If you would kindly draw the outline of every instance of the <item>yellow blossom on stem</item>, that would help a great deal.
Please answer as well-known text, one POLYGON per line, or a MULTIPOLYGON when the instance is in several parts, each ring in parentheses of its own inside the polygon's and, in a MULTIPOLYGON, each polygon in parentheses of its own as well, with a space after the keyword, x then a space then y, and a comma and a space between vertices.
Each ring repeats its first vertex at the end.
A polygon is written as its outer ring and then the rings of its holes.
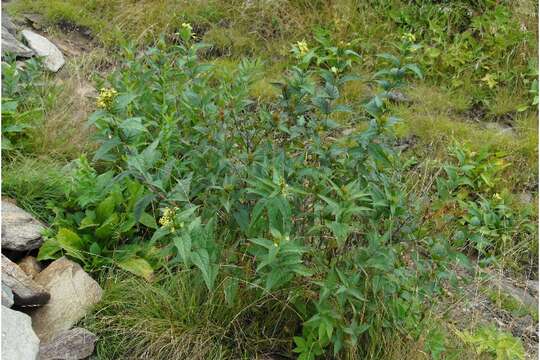
POLYGON ((117 91, 113 88, 101 88, 97 99, 96 104, 99 108, 106 109, 110 109, 114 100, 117 96, 118 95, 117 91))
POLYGON ((301 55, 305 55, 309 50, 309 49, 306 42, 304 41, 300 41, 297 43, 297 47, 301 55))

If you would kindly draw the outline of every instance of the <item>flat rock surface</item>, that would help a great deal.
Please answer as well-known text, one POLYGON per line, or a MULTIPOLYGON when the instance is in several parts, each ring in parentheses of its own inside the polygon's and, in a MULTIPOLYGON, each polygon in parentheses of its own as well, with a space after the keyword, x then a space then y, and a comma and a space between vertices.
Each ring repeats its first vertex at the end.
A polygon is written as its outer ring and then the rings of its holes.
POLYGON ((1 244, 3 249, 6 249, 18 251, 25 251, 39 248, 43 241, 42 239, 41 232, 45 227, 31 215, 14 204, 8 201, 2 200, 1 208, 2 208, 2 232, 1 244))
POLYGON ((7 307, 10 308, 14 303, 14 296, 12 291, 9 287, 2 283, 2 297, 1 301, 2 305, 7 307))
POLYGON ((31 324, 31 318, 25 314, 2 306, 1 316, 2 318, 2 360, 33 360, 37 359, 38 355, 40 341, 33 331, 31 324))
POLYGON ((26 46, 22 43, 11 33, 10 33, 8 29, 2 26, 1 33, 2 38, 1 43, 1 48, 2 56, 8 53, 13 54, 18 57, 31 57, 35 54, 33 50, 26 46))
POLYGON ((83 318, 92 307, 100 301, 102 294, 102 290, 97 282, 90 277, 80 266, 64 257, 62 257, 52 263, 35 277, 35 281, 46 289, 50 293, 51 297, 48 303, 42 307, 32 311, 31 315, 34 329, 39 338, 44 342, 48 342, 52 340, 56 337, 63 331, 70 329, 76 322, 83 318))
POLYGON ((21 33, 30 48, 35 51, 37 55, 44 58, 43 62, 47 69, 53 72, 57 72, 65 63, 64 57, 61 51, 50 41, 46 38, 36 33, 29 30, 23 30, 21 33))
POLYGON ((27 275, 14 263, 2 254, 1 257, 2 284, 11 289, 14 295, 14 301, 15 305, 24 306, 37 306, 47 303, 50 297, 49 293, 41 286, 34 281, 27 275))
POLYGON ((10 18, 6 11, 2 11, 1 14, 2 27, 3 27, 10 33, 14 35, 16 34, 17 29, 15 25, 10 18))
POLYGON ((73 328, 73 329, 60 332, 52 341, 41 345, 39 351, 39 360, 69 360, 82 359, 86 358, 92 354, 94 350, 94 345, 97 339, 95 335, 86 329, 80 328, 73 328))

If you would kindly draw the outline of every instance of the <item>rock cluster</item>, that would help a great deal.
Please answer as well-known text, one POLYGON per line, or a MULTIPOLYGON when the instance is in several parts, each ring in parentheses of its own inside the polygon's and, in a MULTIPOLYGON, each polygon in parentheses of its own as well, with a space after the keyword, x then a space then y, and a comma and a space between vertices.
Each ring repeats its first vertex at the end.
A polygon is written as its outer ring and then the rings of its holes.
POLYGON ((38 34, 33 31, 26 29, 22 30, 19 35, 17 26, 11 21, 5 11, 2 11, 2 26, 1 33, 2 37, 1 44, 2 57, 9 54, 18 58, 30 58, 36 56, 42 58, 44 67, 53 72, 57 72, 65 63, 64 56, 57 46, 43 36, 38 34))
POLYGON ((12 203, 2 199, 2 233, 1 244, 3 253, 1 257, 2 287, 2 360, 41 360, 64 359, 85 359, 93 353, 96 336, 87 330, 73 326, 86 315, 89 310, 100 301, 103 289, 79 265, 63 257, 54 261, 42 269, 42 265, 35 257, 26 255, 29 251, 34 250, 42 243, 41 232, 45 226, 12 203))

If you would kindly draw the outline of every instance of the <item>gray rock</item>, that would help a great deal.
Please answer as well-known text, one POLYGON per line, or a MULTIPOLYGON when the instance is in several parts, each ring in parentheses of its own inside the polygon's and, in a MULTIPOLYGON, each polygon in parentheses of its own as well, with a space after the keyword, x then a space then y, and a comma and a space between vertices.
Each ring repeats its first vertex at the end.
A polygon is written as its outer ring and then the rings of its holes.
POLYGON ((27 256, 22 259, 22 260, 18 262, 18 266, 31 278, 34 278, 42 269, 40 264, 35 257, 31 256, 27 256))
POLYGON ((15 38, 16 37, 7 30, 4 26, 2 26, 1 33, 2 38, 1 43, 1 52, 2 56, 7 55, 5 54, 10 53, 18 57, 24 57, 28 58, 35 55, 34 51, 29 48, 15 38))
POLYGON ((63 331, 70 329, 76 322, 83 318, 92 307, 100 301, 102 294, 102 290, 98 283, 94 280, 77 264, 63 257, 52 263, 35 277, 35 281, 46 289, 50 293, 51 297, 48 303, 42 307, 32 311, 31 315, 34 330, 40 339, 44 342, 48 342, 52 340, 56 337, 63 331))
POLYGON ((513 128, 513 127, 503 124, 495 122, 488 122, 484 124, 486 128, 497 132, 502 135, 509 136, 515 136, 516 134, 513 128))
POLYGON ((29 30, 23 30, 21 33, 30 48, 35 51, 36 55, 44 58, 43 62, 46 68, 52 72, 56 72, 63 66, 65 62, 64 57, 61 51, 51 42, 46 38, 29 30))
POLYGON ((62 332, 50 342, 41 345, 39 351, 39 360, 75 360, 86 358, 92 354, 94 350, 94 345, 97 339, 95 335, 86 329, 80 328, 73 328, 73 329, 62 332))
POLYGON ((1 17, 2 27, 4 27, 7 31, 13 35, 16 35, 17 29, 17 28, 10 18, 6 11, 2 11, 1 13, 1 17))
POLYGON ((536 309, 538 305, 536 299, 530 295, 526 289, 522 289, 515 286, 509 281, 503 278, 495 279, 494 285, 501 291, 505 293, 513 298, 517 301, 527 306, 528 307, 532 307, 536 309))
POLYGON ((14 263, 2 254, 1 257, 1 261, 2 283, 11 289, 14 295, 14 301, 15 305, 24 306, 36 306, 46 304, 50 297, 49 293, 41 286, 34 281, 27 275, 14 263))
POLYGON ((1 209, 2 207, 2 235, 1 242, 2 248, 17 251, 25 251, 39 248, 43 241, 41 233, 44 228, 42 224, 25 211, 21 209, 14 204, 8 201, 2 200, 1 209))
POLYGON ((1 325, 2 329, 2 360, 35 360, 38 356, 40 341, 32 329, 31 322, 31 318, 25 314, 3 306, 1 311, 2 319, 1 325))
POLYGON ((536 298, 538 298, 539 294, 539 281, 537 280, 528 280, 526 283, 527 289, 528 289, 530 294, 536 298))
POLYGON ((43 16, 39 14, 31 13, 26 13, 22 15, 28 24, 30 24, 34 29, 38 30, 42 30, 44 27, 45 22, 43 16))
POLYGON ((12 291, 9 287, 2 283, 2 305, 7 307, 10 308, 11 308, 14 303, 14 296, 12 291))
POLYGON ((521 202, 525 204, 531 204, 533 201, 533 197, 531 193, 525 192, 523 192, 519 194, 518 197, 521 202))
POLYGON ((410 98, 401 92, 396 90, 394 90, 386 93, 386 97, 392 102, 397 103, 410 103, 412 102, 410 98))

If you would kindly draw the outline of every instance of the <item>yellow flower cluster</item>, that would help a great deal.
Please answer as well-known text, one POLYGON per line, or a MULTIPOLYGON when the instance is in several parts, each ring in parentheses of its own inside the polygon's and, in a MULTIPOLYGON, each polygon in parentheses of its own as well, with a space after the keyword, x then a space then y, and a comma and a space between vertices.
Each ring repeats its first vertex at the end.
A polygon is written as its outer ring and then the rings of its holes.
POLYGON ((161 225, 165 227, 173 227, 174 223, 174 217, 179 208, 175 207, 173 208, 166 208, 163 213, 163 215, 159 220, 160 225, 161 225))
POLYGON ((181 27, 184 29, 185 29, 189 30, 190 34, 192 32, 192 28, 191 24, 187 23, 182 23, 181 27))
POLYGON ((96 103, 99 108, 105 109, 109 109, 111 106, 114 100, 117 96, 118 95, 117 91, 113 88, 101 88, 97 99, 97 103, 96 103))
POLYGON ((408 41, 408 42, 412 42, 416 41, 416 38, 414 34, 410 33, 405 33, 402 37, 402 39, 408 41))
POLYGON ((308 46, 307 45, 306 41, 300 41, 298 42, 297 43, 297 47, 301 55, 305 55, 309 50, 308 46))

